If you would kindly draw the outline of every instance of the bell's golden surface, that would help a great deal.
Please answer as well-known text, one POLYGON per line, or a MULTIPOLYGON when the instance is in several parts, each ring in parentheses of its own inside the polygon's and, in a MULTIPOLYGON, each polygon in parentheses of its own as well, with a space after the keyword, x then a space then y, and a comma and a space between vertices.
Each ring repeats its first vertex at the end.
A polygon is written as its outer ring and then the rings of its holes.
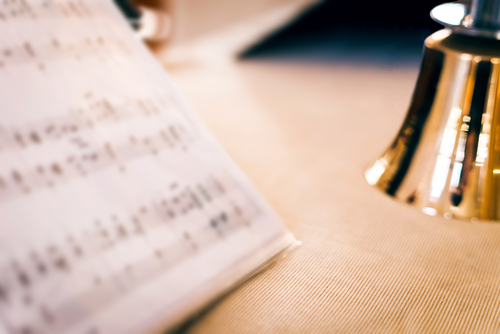
POLYGON ((500 220, 500 41, 455 34, 446 29, 436 32, 425 40, 424 55, 419 76, 406 118, 394 141, 383 155, 366 171, 365 176, 368 182, 391 196, 422 208, 427 214, 470 219, 500 220))

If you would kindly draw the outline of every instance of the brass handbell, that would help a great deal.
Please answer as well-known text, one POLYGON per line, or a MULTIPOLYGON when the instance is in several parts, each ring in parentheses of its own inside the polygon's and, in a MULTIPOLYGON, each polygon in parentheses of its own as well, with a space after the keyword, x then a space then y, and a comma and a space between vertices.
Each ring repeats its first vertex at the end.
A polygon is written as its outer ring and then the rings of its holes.
POLYGON ((470 3, 450 3, 441 5, 431 10, 431 17, 446 27, 426 39, 421 69, 406 118, 394 141, 387 150, 365 173, 367 182, 396 198, 422 208, 423 212, 432 215, 442 215, 446 218, 456 218, 495 220, 500 218, 500 0, 475 0, 470 3))

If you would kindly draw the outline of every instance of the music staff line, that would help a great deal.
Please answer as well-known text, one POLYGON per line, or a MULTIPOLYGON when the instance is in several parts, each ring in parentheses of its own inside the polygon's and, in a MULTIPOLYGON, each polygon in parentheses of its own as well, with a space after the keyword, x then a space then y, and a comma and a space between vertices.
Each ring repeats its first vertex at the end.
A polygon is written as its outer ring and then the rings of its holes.
MULTIPOLYGON (((94 288, 89 289, 62 304, 50 308, 45 305, 35 305, 31 302, 25 307, 37 307, 45 322, 44 326, 57 326, 57 330, 71 325, 86 316, 85 310, 95 311, 120 298, 125 291, 129 291, 173 267, 187 258, 195 255, 216 244, 240 229, 249 226, 253 214, 244 211, 238 206, 233 203, 230 209, 222 210, 218 215, 212 215, 205 226, 195 232, 189 233, 185 232, 181 239, 165 247, 158 247, 151 252, 149 256, 139 262, 126 266, 120 271, 105 279, 95 277, 93 283, 94 288)), ((34 289, 32 281, 26 272, 20 272, 20 265, 14 266, 16 273, 10 276, 18 278, 17 290, 29 290, 34 289)), ((69 261, 53 255, 61 253, 51 251, 54 269, 60 272, 71 273, 69 261)), ((93 243, 101 244, 101 249, 96 250, 96 254, 102 254, 110 244, 109 240, 97 240, 93 243)), ((124 227, 120 226, 118 230, 118 238, 129 239, 134 231, 127 235, 123 235, 124 227)), ((82 250, 73 249, 76 257, 82 257, 82 250)), ((7 305, 9 297, 4 292, 2 301, 7 305)), ((109 238, 110 233, 105 233, 101 235, 105 239, 109 238)), ((35 267, 40 268, 39 260, 37 258, 35 267)), ((135 231, 138 236, 143 235, 143 231, 135 231)), ((164 224, 164 219, 157 222, 164 224)), ((4 285, 3 292, 8 291, 4 285)), ((42 274, 46 276, 46 268, 42 274)), ((24 301, 31 300, 20 297, 24 301)))
POLYGON ((119 54, 131 54, 134 52, 128 47, 126 42, 113 38, 106 38, 102 36, 95 36, 93 37, 86 37, 78 42, 64 44, 55 38, 48 44, 35 45, 31 42, 27 41, 16 46, 4 47, 0 50, 0 69, 14 65, 23 65, 31 63, 37 64, 39 70, 46 70, 47 64, 52 61, 56 61, 64 59, 72 59, 79 61, 85 58, 96 57, 105 62, 110 55, 119 54))
MULTIPOLYGON (((130 137, 128 142, 117 145, 106 143, 98 148, 88 149, 86 153, 70 155, 61 161, 53 162, 47 165, 40 164, 31 168, 22 171, 17 169, 11 170, 10 175, 0 174, 0 202, 8 199, 26 195, 41 189, 49 189, 76 179, 89 176, 94 173, 116 166, 122 172, 126 172, 126 164, 134 160, 150 155, 156 155, 168 149, 175 150, 187 151, 190 143, 190 137, 187 138, 171 123, 164 129, 159 130, 156 134, 142 138, 130 137)), ((82 141, 81 145, 88 145, 82 141)))
MULTIPOLYGON (((0 151, 13 149, 14 150, 23 149, 32 146, 38 146, 51 141, 58 141, 66 139, 73 141, 75 140, 75 135, 82 134, 86 131, 93 130, 102 125, 123 122, 134 118, 160 116, 168 107, 163 99, 157 98, 138 98, 131 101, 119 103, 114 103, 105 98, 89 101, 88 106, 76 109, 69 113, 53 118, 16 126, 4 127, 0 127, 0 151)), ((187 130, 179 123, 177 131, 187 132, 187 130)), ((81 145, 77 143, 77 148, 81 145)))
POLYGON ((16 0, 0 3, 0 22, 5 21, 24 19, 34 20, 35 19, 65 19, 83 18, 96 17, 105 14, 96 6, 89 6, 89 4, 94 5, 99 4, 96 2, 87 0, 88 4, 86 4, 83 0, 63 1, 57 1, 51 0, 39 1, 16 0))

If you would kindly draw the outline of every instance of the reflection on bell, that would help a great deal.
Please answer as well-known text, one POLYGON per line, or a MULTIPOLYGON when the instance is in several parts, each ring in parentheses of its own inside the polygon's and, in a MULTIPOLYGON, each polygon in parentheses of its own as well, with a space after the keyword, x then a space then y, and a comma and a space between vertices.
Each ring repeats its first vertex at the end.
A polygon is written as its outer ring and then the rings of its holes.
POLYGON ((431 12, 431 17, 447 27, 426 38, 422 65, 409 110, 403 125, 390 147, 365 173, 367 182, 396 198, 420 207, 426 214, 472 219, 499 220, 500 214, 500 0, 477 0, 470 6, 458 3, 440 5, 431 12))

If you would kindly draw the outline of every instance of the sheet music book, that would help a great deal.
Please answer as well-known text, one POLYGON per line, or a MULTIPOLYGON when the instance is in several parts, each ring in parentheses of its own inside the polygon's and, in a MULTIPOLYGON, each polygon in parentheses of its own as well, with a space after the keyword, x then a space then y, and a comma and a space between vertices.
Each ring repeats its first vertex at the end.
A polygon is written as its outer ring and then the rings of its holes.
POLYGON ((83 334, 114 333, 148 333, 163 330, 178 323, 229 288, 258 266, 277 254, 294 240, 288 231, 210 135, 176 90, 162 68, 135 36, 111 0, 11 0, 0 3, 0 333, 18 334, 75 333, 83 334))

